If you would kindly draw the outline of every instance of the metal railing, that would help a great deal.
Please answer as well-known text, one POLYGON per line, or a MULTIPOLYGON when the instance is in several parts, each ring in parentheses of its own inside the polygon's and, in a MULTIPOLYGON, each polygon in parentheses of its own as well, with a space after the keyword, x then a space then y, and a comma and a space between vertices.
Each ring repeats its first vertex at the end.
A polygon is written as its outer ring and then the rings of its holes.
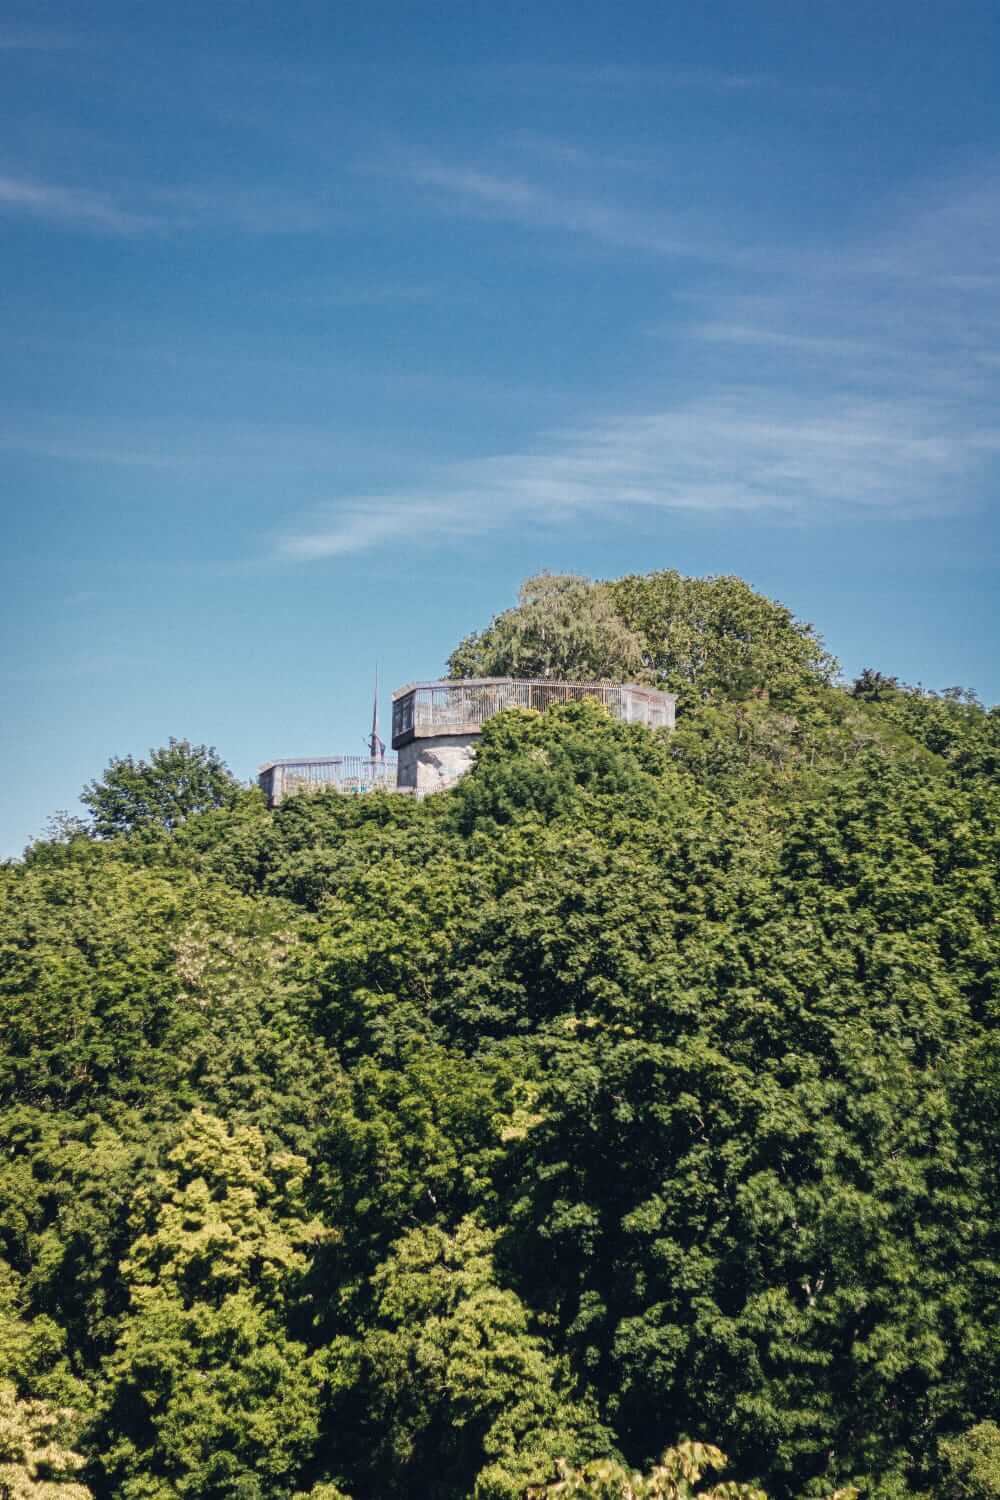
POLYGON ((395 789, 397 770, 395 759, 374 760, 359 756, 320 757, 269 762, 260 768, 258 781, 271 806, 277 806, 285 796, 305 792, 332 790, 349 795, 364 794, 380 788, 395 789))
POLYGON ((615 717, 628 722, 640 722, 651 728, 668 728, 674 724, 674 696, 641 685, 604 682, 560 682, 543 679, 466 679, 412 684, 393 695, 392 745, 397 749, 415 738, 440 734, 477 734, 487 720, 505 709, 515 707, 544 710, 556 703, 589 699, 601 703, 615 717))

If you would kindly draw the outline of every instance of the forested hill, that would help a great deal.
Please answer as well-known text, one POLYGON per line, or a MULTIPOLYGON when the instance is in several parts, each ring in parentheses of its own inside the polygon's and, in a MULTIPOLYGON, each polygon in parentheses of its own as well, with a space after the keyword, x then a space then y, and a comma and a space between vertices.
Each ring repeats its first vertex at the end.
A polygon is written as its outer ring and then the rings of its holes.
POLYGON ((638 677, 679 692, 674 736, 616 723, 591 703, 502 715, 487 725, 474 771, 451 791, 421 802, 388 794, 298 797, 272 813, 206 749, 178 741, 144 761, 118 760, 85 791, 86 821, 65 819, 0 874, 0 1497, 147 1500, 510 1500, 520 1495, 683 1496, 693 1472, 758 1485, 780 1500, 855 1487, 865 1495, 983 1500, 1000 1495, 1000 1041, 997 1025, 1000 716, 963 693, 923 693, 872 669, 847 688, 814 631, 734 579, 688 580, 667 572, 605 584, 545 577, 527 583, 519 605, 455 648, 451 670, 638 677))

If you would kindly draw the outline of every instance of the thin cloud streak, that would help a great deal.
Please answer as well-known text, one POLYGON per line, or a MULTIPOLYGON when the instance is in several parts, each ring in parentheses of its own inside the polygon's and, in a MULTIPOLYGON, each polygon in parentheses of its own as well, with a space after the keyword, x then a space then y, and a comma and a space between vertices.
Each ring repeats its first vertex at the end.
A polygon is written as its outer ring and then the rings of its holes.
POLYGON ((394 305, 411 306, 424 306, 445 301, 452 302, 458 299, 453 291, 436 285, 409 284, 398 282, 373 283, 367 284, 353 284, 335 285, 324 289, 298 290, 289 294, 288 300, 299 305, 321 308, 348 309, 382 308, 394 305))
POLYGON ((150 198, 163 228, 197 231, 214 228, 239 231, 254 235, 284 235, 307 234, 328 229, 342 217, 327 187, 308 193, 291 194, 269 184, 242 190, 224 182, 209 188, 177 187, 159 190, 150 198))
POLYGON ((587 430, 553 435, 544 451, 498 455, 451 468, 436 488, 346 501, 331 507, 312 527, 280 540, 277 555, 289 560, 310 561, 360 552, 386 543, 482 534, 509 525, 552 525, 645 512, 681 512, 829 521, 845 515, 902 518, 955 513, 964 503, 955 498, 988 456, 1000 450, 1000 428, 946 434, 938 430, 932 412, 919 405, 793 397, 776 390, 728 393, 656 412, 612 420, 587 430))
POLYGON ((390 174, 439 195, 445 206, 476 217, 501 218, 535 230, 553 230, 584 236, 612 248, 643 251, 659 255, 691 257, 704 253, 704 248, 676 231, 667 220, 655 220, 624 210, 612 202, 595 196, 559 194, 547 186, 473 167, 455 166, 428 159, 415 159, 389 167, 390 174))
POLYGON ((648 173, 655 160, 651 155, 632 152, 598 150, 586 145, 527 129, 519 129, 511 132, 505 139, 506 143, 521 156, 528 156, 533 163, 546 162, 561 171, 568 169, 583 173, 648 173))
POLYGON ((508 90, 512 87, 538 89, 549 95, 558 90, 572 89, 590 94, 597 90, 613 94, 632 92, 639 89, 656 91, 683 90, 724 95, 755 95, 761 92, 801 95, 806 98, 843 96, 848 90, 807 85, 792 87, 772 74, 737 72, 708 68, 684 68, 627 64, 549 63, 484 64, 468 71, 485 82, 491 81, 508 90))
POLYGON ((688 334, 706 346, 727 346, 734 359, 744 349, 782 362, 790 379, 818 377, 899 401, 912 401, 919 395, 938 402, 935 420, 947 431, 991 425, 998 398, 992 359, 1000 345, 1000 277, 993 269, 1000 261, 1000 173, 989 164, 971 176, 933 185, 906 203, 904 221, 866 244, 846 247, 827 271, 805 261, 787 289, 757 298, 740 290, 701 299, 704 316, 688 334))
POLYGON ((419 534, 429 536, 472 534, 485 528, 477 525, 453 499, 435 500, 431 498, 403 502, 386 498, 368 502, 350 502, 338 508, 336 522, 313 531, 287 537, 280 544, 280 556, 297 561, 314 561, 363 552, 379 545, 419 534))
POLYGON ((127 211, 104 193, 0 175, 0 212, 5 210, 58 223, 73 225, 119 234, 133 234, 155 227, 156 221, 148 216, 127 211))
MULTIPOLYGON (((565 171, 534 177, 512 174, 481 162, 451 162, 425 154, 402 151, 361 168, 371 175, 393 178, 421 191, 431 207, 460 217, 498 219, 540 233, 548 231, 590 240, 608 247, 700 262, 749 277, 771 276, 827 282, 849 301, 856 299, 858 282, 917 287, 943 295, 1000 293, 1000 261, 996 230, 1000 219, 1000 161, 991 160, 953 180, 928 184, 895 202, 895 224, 857 244, 829 244, 819 248, 755 241, 736 232, 734 224, 723 234, 714 222, 691 221, 688 210, 668 212, 633 207, 623 201, 622 188, 630 173, 605 165, 606 190, 577 193, 564 190, 565 171)), ((550 141, 547 154, 561 153, 567 162, 575 156, 596 171, 598 161, 572 143, 550 141)))
POLYGON ((872 353, 878 347, 861 339, 841 338, 787 332, 779 329, 735 323, 711 322, 699 326, 694 332, 694 336, 710 343, 733 344, 744 346, 762 346, 780 349, 825 360, 831 357, 864 356, 872 353))
POLYGON ((328 190, 293 195, 267 184, 243 191, 224 183, 212 189, 182 186, 156 189, 125 189, 117 194, 10 175, 0 175, 0 212, 42 220, 53 226, 124 236, 155 233, 224 231, 260 235, 283 235, 327 232, 344 219, 328 190))
MULTIPOLYGON (((278 555, 299 560, 331 557, 405 539, 487 532, 502 527, 678 511, 821 521, 868 516, 898 519, 956 514, 984 500, 986 474, 1000 452, 996 368, 1000 339, 1000 285, 990 278, 1000 250, 1000 173, 984 169, 970 177, 931 185, 899 206, 898 223, 866 242, 833 247, 822 257, 787 246, 783 257, 798 270, 781 291, 746 262, 725 293, 701 295, 698 317, 658 328, 675 343, 674 364, 687 352, 701 393, 540 438, 533 450, 492 456, 449 470, 436 485, 333 504, 313 525, 278 543, 278 555)), ((425 164, 412 168, 415 178, 539 226, 570 227, 563 202, 522 180, 425 164)), ((624 241, 623 220, 592 206, 589 218, 577 216, 574 228, 624 241)))

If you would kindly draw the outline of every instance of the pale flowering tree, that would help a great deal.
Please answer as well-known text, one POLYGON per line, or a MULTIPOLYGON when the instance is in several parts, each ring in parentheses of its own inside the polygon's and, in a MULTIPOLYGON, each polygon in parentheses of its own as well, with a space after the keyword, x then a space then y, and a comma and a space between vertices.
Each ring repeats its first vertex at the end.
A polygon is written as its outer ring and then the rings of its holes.
POLYGON ((76 1478, 84 1464, 84 1459, 69 1447, 67 1436, 74 1414, 43 1401, 18 1398, 13 1382, 0 1382, 0 1500, 92 1500, 92 1492, 76 1478))

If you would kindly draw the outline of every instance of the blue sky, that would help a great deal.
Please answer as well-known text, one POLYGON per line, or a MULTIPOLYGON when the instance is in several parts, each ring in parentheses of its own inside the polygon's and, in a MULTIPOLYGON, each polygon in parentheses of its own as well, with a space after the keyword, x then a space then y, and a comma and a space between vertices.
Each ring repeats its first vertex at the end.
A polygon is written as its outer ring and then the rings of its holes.
POLYGON ((995 613, 1000 361, 1000 9, 993 0, 774 0, 356 3, 14 3, 0 18, 0 438, 3 801, 0 852, 13 855, 116 754, 143 753, 172 734, 215 744, 242 777, 272 756, 361 750, 376 658, 388 687, 439 672, 455 640, 512 601, 520 578, 543 567, 606 576, 661 567, 742 575, 817 625, 849 674, 869 664, 932 687, 963 684, 1000 699, 995 613))

